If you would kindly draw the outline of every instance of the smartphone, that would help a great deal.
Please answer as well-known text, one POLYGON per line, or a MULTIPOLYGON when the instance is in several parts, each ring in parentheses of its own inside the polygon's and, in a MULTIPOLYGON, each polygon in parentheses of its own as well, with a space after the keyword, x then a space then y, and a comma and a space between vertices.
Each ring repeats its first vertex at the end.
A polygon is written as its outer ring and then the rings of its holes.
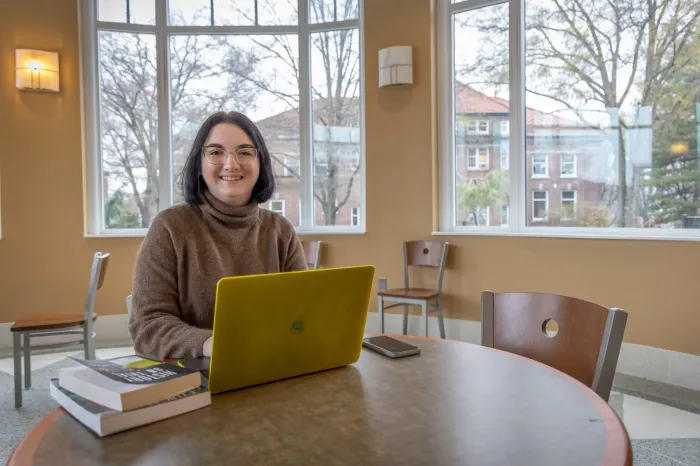
POLYGON ((363 346, 391 358, 399 358, 413 355, 420 354, 420 348, 416 346, 398 340, 387 336, 378 336, 374 337, 368 337, 363 339, 363 346))

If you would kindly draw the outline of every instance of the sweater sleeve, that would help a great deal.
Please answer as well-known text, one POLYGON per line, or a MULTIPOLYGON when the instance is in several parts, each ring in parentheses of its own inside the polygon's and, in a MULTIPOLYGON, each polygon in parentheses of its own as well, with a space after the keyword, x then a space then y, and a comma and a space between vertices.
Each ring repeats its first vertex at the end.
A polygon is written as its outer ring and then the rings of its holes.
POLYGON ((162 361, 169 358, 199 357, 203 355, 203 344, 212 334, 212 330, 197 328, 186 323, 181 319, 178 296, 178 278, 177 257, 172 237, 161 216, 157 216, 150 227, 137 256, 133 282, 132 313, 129 320, 129 330, 134 342, 135 351, 145 357, 162 361))
POLYGON ((288 247, 284 270, 285 272, 294 271, 300 271, 307 270, 307 264, 302 245, 300 240, 292 228, 290 242, 288 247))

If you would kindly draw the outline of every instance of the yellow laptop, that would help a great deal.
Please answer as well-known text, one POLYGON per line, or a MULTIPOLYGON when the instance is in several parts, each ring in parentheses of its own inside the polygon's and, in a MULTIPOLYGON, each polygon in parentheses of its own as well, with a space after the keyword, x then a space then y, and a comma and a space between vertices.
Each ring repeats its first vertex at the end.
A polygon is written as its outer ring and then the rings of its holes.
POLYGON ((223 278, 218 282, 215 305, 212 354, 209 362, 208 385, 210 392, 217 393, 330 369, 355 363, 360 356, 374 273, 374 266, 351 267, 223 278))

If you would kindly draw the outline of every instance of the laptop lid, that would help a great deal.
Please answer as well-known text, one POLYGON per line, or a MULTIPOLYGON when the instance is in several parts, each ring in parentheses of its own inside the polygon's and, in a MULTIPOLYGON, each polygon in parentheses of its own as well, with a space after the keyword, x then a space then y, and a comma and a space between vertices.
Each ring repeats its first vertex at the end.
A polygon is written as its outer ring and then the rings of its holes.
POLYGON ((355 266, 350 267, 222 278, 218 283, 216 293, 212 353, 209 374, 209 391, 216 393, 273 381, 352 364, 359 360, 374 275, 374 266, 355 266))

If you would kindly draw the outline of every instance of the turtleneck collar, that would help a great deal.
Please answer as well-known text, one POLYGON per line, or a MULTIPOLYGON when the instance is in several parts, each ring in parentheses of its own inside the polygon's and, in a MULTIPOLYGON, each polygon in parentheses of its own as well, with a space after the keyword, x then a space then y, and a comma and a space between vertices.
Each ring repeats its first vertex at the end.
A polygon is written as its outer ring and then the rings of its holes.
POLYGON ((200 203, 200 207, 206 212, 225 224, 232 225, 252 225, 259 221, 259 208, 257 203, 253 202, 247 205, 240 207, 233 207, 221 201, 211 194, 208 189, 204 189, 199 195, 200 203))

